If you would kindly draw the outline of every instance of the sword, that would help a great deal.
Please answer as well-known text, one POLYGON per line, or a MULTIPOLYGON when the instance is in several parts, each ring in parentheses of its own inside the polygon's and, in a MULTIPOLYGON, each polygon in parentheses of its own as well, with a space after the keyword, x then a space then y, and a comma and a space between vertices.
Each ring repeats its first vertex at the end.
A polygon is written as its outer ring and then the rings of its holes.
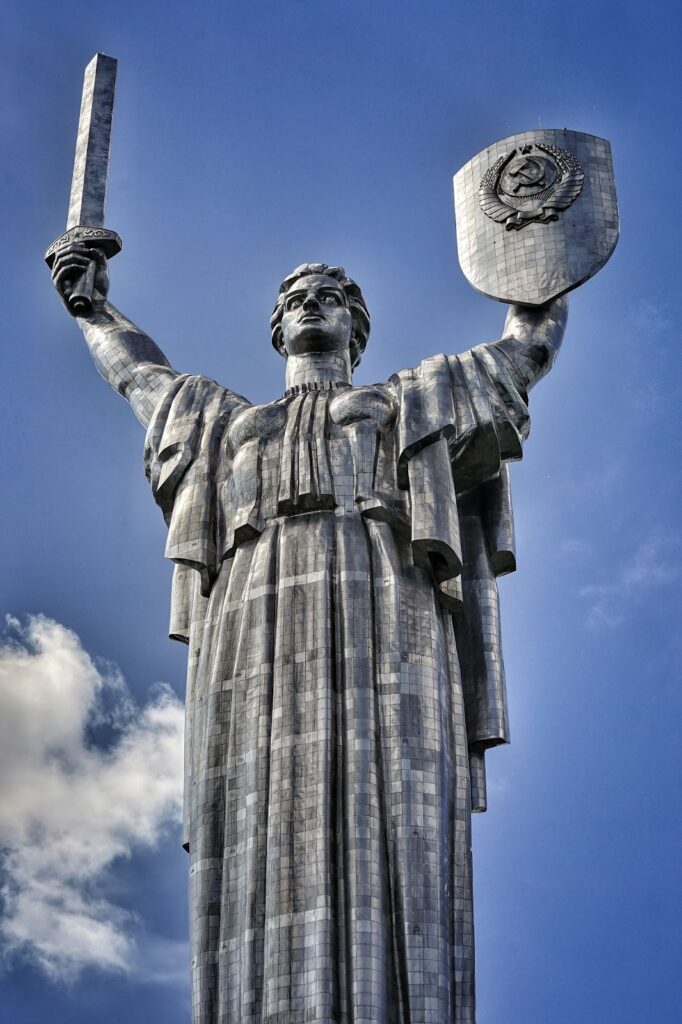
MULTIPOLYGON (((44 259, 51 269, 58 249, 70 242, 81 242, 111 258, 121 250, 122 242, 116 233, 104 227, 104 217, 117 64, 117 60, 98 52, 85 69, 78 131, 66 231, 45 251, 44 259)), ((68 299, 69 309, 74 316, 87 316, 91 311, 97 265, 93 258, 83 273, 74 283, 68 299)))

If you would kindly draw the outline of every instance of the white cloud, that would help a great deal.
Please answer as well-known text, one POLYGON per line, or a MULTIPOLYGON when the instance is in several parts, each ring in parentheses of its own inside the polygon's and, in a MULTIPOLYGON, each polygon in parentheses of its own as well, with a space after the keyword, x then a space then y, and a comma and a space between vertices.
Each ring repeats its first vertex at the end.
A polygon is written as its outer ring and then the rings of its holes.
POLYGON ((633 553, 627 564, 619 570, 610 582, 589 584, 580 591, 580 596, 590 600, 586 623, 592 628, 616 628, 626 620, 628 610, 637 600, 642 593, 647 593, 653 588, 672 584, 682 576, 682 560, 680 556, 680 539, 674 535, 654 531, 633 553))
MULTIPOLYGON (((0 939, 5 955, 28 955, 55 979, 72 979, 85 967, 146 973, 135 944, 140 927, 134 916, 101 896, 102 886, 117 859, 129 857, 137 847, 156 845, 169 824, 176 824, 181 814, 183 710, 180 703, 168 687, 157 687, 149 703, 141 709, 135 705, 116 667, 95 664, 82 647, 76 635, 51 619, 36 615, 23 625, 8 619, 11 634, 0 647, 0 838, 3 915, 0 925, 0 939), (92 743, 92 728, 108 729, 109 742, 104 746, 92 743)), ((152 960, 160 955, 166 975, 171 956, 168 950, 161 954, 150 952, 149 975, 158 971, 152 960)))

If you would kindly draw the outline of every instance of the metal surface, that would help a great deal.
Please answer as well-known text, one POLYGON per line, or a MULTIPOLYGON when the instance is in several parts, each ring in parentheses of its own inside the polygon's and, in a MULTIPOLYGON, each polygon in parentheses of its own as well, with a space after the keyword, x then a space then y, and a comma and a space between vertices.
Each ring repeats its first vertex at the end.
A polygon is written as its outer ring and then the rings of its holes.
POLYGON ((606 140, 564 129, 524 132, 497 142, 470 160, 454 177, 458 256, 464 274, 476 289, 499 301, 539 305, 573 289, 595 274, 606 262, 617 244, 619 224, 610 147, 606 140))
MULTIPOLYGON (((106 198, 109 160, 117 65, 117 60, 98 52, 85 69, 78 131, 66 231, 45 252, 44 259, 51 269, 57 252, 68 244, 79 243, 99 249, 106 257, 111 258, 119 252, 122 245, 120 237, 114 232, 103 227, 106 198)), ((81 316, 90 314, 95 283, 96 265, 93 259, 86 269, 73 280, 66 304, 73 315, 81 316)))
POLYGON ((52 267, 57 252, 65 246, 73 242, 82 242, 87 245, 100 249, 107 258, 111 258, 121 250, 122 242, 117 233, 109 229, 84 226, 73 228, 56 239, 44 253, 44 259, 48 266, 52 267))

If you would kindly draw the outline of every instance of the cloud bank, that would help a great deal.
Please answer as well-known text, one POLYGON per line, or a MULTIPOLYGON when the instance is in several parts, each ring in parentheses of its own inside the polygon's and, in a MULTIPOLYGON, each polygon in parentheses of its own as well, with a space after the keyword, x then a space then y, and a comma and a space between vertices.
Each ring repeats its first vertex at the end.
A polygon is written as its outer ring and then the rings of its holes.
POLYGON ((101 896, 102 888, 118 858, 129 858, 136 848, 153 846, 181 815, 183 710, 170 688, 157 686, 148 705, 138 709, 116 667, 96 665, 83 649, 77 636, 56 622, 37 615, 23 624, 8 619, 9 633, 0 646, 0 856, 3 914, 0 923, 0 942, 6 956, 27 955, 55 979, 72 980, 86 967, 128 972, 136 961, 135 916, 101 896))

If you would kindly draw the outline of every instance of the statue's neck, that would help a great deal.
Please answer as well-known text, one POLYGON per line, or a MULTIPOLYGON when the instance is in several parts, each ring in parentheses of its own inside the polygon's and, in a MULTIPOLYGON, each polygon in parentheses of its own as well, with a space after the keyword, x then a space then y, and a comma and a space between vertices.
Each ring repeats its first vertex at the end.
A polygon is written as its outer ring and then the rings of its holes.
POLYGON ((341 352, 311 353, 300 355, 289 355, 287 359, 286 374, 286 390, 297 386, 318 383, 333 383, 350 384, 352 379, 350 352, 346 350, 341 352))

